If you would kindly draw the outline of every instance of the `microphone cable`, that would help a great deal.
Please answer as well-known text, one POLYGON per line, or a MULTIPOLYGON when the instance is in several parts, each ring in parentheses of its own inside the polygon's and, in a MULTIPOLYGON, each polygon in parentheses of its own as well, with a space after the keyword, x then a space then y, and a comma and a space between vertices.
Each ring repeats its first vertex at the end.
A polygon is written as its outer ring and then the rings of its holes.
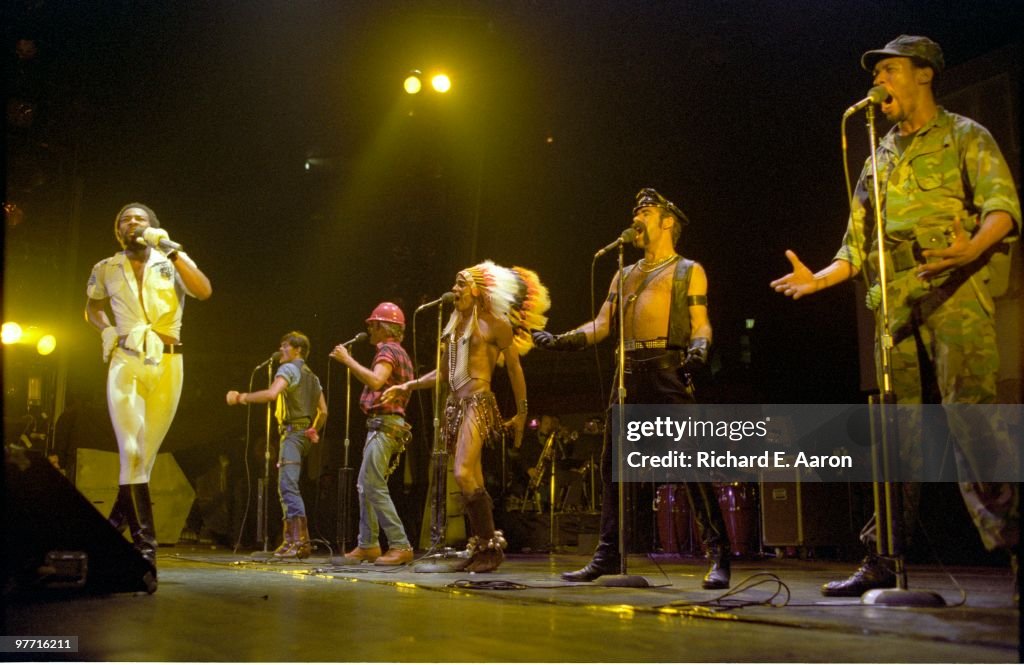
MULTIPOLYGON (((237 554, 241 544, 252 501, 252 471, 250 463, 249 455, 251 440, 251 411, 252 403, 246 402, 246 428, 243 453, 246 482, 246 502, 239 528, 238 535, 234 546, 232 550, 233 554, 237 554)), ((256 372, 260 369, 259 367, 251 371, 247 392, 253 392, 254 382, 256 372)), ((269 439, 265 444, 269 447, 270 444, 269 439)))

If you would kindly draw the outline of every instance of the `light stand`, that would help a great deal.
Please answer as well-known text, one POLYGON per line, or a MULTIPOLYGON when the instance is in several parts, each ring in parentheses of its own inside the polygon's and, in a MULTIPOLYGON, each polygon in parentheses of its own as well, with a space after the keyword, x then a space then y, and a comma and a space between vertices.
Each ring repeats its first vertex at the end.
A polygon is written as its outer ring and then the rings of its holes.
POLYGON ((549 552, 553 554, 557 551, 557 543, 556 536, 557 532, 555 522, 556 486, 555 463, 554 449, 552 450, 549 457, 550 471, 549 506, 549 552))
POLYGON ((875 242, 878 249, 878 269, 881 300, 877 323, 882 382, 879 399, 875 402, 879 408, 878 423, 872 422, 872 450, 873 490, 877 552, 894 560, 897 587, 890 589, 872 589, 861 596, 862 603, 895 606, 945 606, 945 601, 939 594, 928 591, 912 591, 908 589, 904 552, 903 496, 901 486, 891 480, 899 467, 899 436, 897 422, 897 397, 894 390, 892 363, 893 338, 890 326, 888 295, 888 259, 885 249, 885 232, 881 206, 878 172, 874 104, 868 104, 866 109, 873 191, 873 210, 875 222, 875 242))
POLYGON ((642 576, 627 574, 627 551, 625 539, 625 500, 623 454, 625 439, 625 422, 624 405, 626 393, 624 378, 625 359, 624 328, 625 313, 624 308, 624 243, 619 243, 618 248, 618 281, 617 298, 618 318, 617 381, 618 429, 616 433, 619 453, 616 460, 618 478, 618 541, 620 561, 620 575, 603 575, 595 581, 598 585, 618 587, 645 588, 650 586, 646 578, 642 576))
MULTIPOLYGON (((262 551, 253 552, 251 556, 255 558, 265 558, 271 553, 269 549, 268 510, 270 479, 271 414, 273 402, 268 402, 266 410, 265 445, 264 459, 265 463, 264 477, 258 480, 257 487, 257 542, 262 541, 263 547, 262 551)), ((267 363, 268 389, 273 382, 273 362, 267 363)))

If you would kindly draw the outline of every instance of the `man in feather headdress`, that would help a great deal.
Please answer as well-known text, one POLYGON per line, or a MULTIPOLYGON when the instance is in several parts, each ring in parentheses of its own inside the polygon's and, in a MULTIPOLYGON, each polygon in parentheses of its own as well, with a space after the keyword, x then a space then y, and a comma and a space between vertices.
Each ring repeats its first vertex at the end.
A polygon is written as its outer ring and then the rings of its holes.
MULTIPOLYGON (((483 446, 498 443, 508 427, 514 429, 516 447, 520 444, 528 412, 526 384, 519 358, 533 346, 530 330, 544 327, 550 302, 547 290, 532 271, 517 267, 509 269, 486 261, 459 272, 454 286, 455 308, 443 332, 445 351, 442 363, 442 381, 448 385, 449 393, 444 413, 443 436, 449 452, 454 454, 454 474, 464 499, 465 512, 470 522, 469 554, 464 569, 474 572, 492 571, 502 563, 506 542, 501 531, 494 528, 493 501, 485 488, 481 457, 483 446), (490 384, 495 366, 504 362, 517 405, 517 414, 507 422, 503 422, 490 384)), ((384 398, 396 397, 408 391, 434 386, 437 375, 436 369, 420 377, 389 389, 384 398)))

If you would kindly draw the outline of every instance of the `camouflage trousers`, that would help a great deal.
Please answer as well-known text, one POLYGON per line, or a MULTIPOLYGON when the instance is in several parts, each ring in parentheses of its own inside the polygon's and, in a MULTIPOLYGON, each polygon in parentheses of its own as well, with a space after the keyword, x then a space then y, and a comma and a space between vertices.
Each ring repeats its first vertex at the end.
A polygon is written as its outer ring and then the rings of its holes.
MULTIPOLYGON (((900 274, 890 285, 889 297, 894 345, 892 356, 893 386, 899 404, 933 403, 938 397, 944 405, 997 403, 996 384, 999 366, 992 300, 980 280, 955 273, 943 283, 932 287, 915 277, 912 270, 900 274)), ((961 496, 987 550, 1016 547, 1019 539, 1019 489, 1017 483, 983 482, 993 467, 1019 468, 1019 452, 1012 442, 1005 419, 991 417, 991 411, 973 415, 968 408, 945 409, 953 447, 961 496)), ((927 434, 917 410, 901 410, 899 427, 902 477, 922 477, 922 439, 927 434)), ((920 496, 920 483, 902 482, 906 534, 913 533, 920 496)), ((872 522, 861 533, 862 542, 876 541, 872 522)), ((881 381, 880 361, 876 367, 881 381)))

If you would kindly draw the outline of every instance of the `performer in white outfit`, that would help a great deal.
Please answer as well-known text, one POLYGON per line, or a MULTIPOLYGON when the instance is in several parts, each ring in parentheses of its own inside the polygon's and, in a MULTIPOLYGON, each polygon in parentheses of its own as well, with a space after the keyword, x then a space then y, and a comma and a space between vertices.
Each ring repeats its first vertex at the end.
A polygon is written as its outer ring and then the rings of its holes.
POLYGON ((94 265, 87 287, 86 321, 102 332, 104 362, 109 361, 107 388, 108 407, 118 443, 120 458, 119 492, 109 520, 120 531, 129 526, 135 547, 155 569, 156 542, 148 484, 157 453, 176 413, 183 380, 180 334, 185 294, 204 300, 212 294, 211 282, 184 252, 176 250, 152 209, 140 203, 132 203, 123 207, 115 219, 115 235, 124 250, 94 265))

